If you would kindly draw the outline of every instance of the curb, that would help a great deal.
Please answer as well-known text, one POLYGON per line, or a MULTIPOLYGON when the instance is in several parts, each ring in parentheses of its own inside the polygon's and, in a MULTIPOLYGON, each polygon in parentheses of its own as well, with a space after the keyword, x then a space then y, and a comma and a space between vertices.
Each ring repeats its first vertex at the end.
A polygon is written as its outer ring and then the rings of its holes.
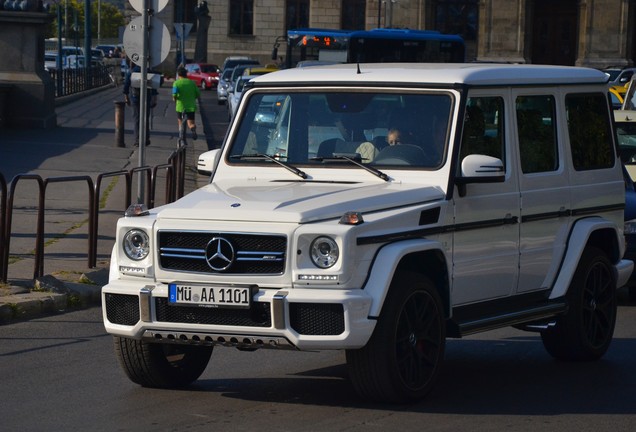
POLYGON ((48 315, 67 312, 101 305, 101 287, 107 283, 108 273, 107 268, 87 274, 81 274, 77 281, 63 281, 51 275, 46 275, 35 280, 33 288, 12 285, 5 289, 8 295, 0 295, 0 325, 17 322, 48 315))

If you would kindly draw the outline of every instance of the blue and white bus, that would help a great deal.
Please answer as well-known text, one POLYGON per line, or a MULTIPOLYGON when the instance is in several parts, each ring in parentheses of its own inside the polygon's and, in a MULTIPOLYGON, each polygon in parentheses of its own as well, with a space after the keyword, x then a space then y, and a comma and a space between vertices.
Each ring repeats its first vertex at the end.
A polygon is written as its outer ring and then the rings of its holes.
POLYGON ((287 68, 294 67, 300 62, 314 61, 348 63, 421 62, 435 62, 461 63, 465 61, 465 46, 464 41, 460 36, 443 34, 438 31, 402 29, 376 29, 361 31, 306 28, 287 31, 287 49, 285 63, 287 68))

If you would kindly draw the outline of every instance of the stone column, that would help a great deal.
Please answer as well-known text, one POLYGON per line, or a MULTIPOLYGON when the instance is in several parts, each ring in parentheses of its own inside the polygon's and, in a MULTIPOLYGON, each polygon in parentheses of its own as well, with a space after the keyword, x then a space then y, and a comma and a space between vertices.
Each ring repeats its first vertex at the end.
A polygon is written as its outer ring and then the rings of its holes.
POLYGON ((54 83, 44 68, 44 43, 46 28, 52 22, 53 18, 50 14, 39 12, 8 11, 0 9, 0 69, 0 92, 4 92, 4 97, 0 99, 0 104, 4 100, 5 108, 0 107, 0 112, 4 112, 3 127, 12 128, 50 128, 56 126, 54 83))
POLYGON ((480 0, 479 7, 478 45, 477 60, 482 61, 527 63, 526 31, 527 15, 526 17, 527 0, 480 0))
POLYGON ((627 66, 631 64, 630 53, 633 31, 629 27, 630 8, 634 7, 634 2, 611 0, 581 0, 579 4, 579 17, 578 48, 576 64, 580 66, 603 68, 609 66, 627 66))

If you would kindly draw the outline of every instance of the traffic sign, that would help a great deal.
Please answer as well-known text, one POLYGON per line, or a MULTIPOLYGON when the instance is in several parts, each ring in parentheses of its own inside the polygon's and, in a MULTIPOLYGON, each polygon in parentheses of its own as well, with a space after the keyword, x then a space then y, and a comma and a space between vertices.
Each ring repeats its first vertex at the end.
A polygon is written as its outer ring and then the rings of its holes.
MULTIPOLYGON (((152 9, 156 13, 161 11, 167 4, 169 0, 147 0, 149 4, 149 9, 152 9)), ((142 13, 144 6, 144 0, 129 0, 129 2, 137 12, 142 13)))
POLYGON ((124 48, 128 57, 136 64, 141 66, 143 45, 146 32, 148 32, 148 66, 151 67, 157 66, 165 60, 169 53, 171 44, 171 38, 167 27, 161 20, 155 17, 151 17, 149 29, 144 29, 144 24, 143 17, 136 17, 127 26, 124 32, 123 39, 124 48))
POLYGON ((174 23, 175 32, 176 34, 176 38, 179 40, 185 39, 189 34, 194 24, 190 23, 174 23))

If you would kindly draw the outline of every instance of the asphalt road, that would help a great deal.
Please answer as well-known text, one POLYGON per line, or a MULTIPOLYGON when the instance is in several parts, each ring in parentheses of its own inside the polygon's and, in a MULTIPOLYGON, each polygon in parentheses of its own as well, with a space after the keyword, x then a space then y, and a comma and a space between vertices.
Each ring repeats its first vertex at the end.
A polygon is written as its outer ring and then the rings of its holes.
POLYGON ((385 431, 390 429, 438 431, 632 431, 636 426, 636 375, 634 371, 636 355, 636 305, 620 305, 615 339, 602 361, 590 363, 557 362, 547 355, 537 335, 508 328, 448 342, 445 367, 437 386, 427 400, 413 405, 399 406, 368 404, 360 401, 349 385, 343 352, 296 352, 265 350, 244 353, 232 348, 215 348, 211 362, 199 381, 186 390, 159 390, 142 388, 129 381, 119 367, 112 348, 112 338, 104 332, 100 308, 94 308, 0 327, 0 415, 2 431, 277 431, 385 431))

